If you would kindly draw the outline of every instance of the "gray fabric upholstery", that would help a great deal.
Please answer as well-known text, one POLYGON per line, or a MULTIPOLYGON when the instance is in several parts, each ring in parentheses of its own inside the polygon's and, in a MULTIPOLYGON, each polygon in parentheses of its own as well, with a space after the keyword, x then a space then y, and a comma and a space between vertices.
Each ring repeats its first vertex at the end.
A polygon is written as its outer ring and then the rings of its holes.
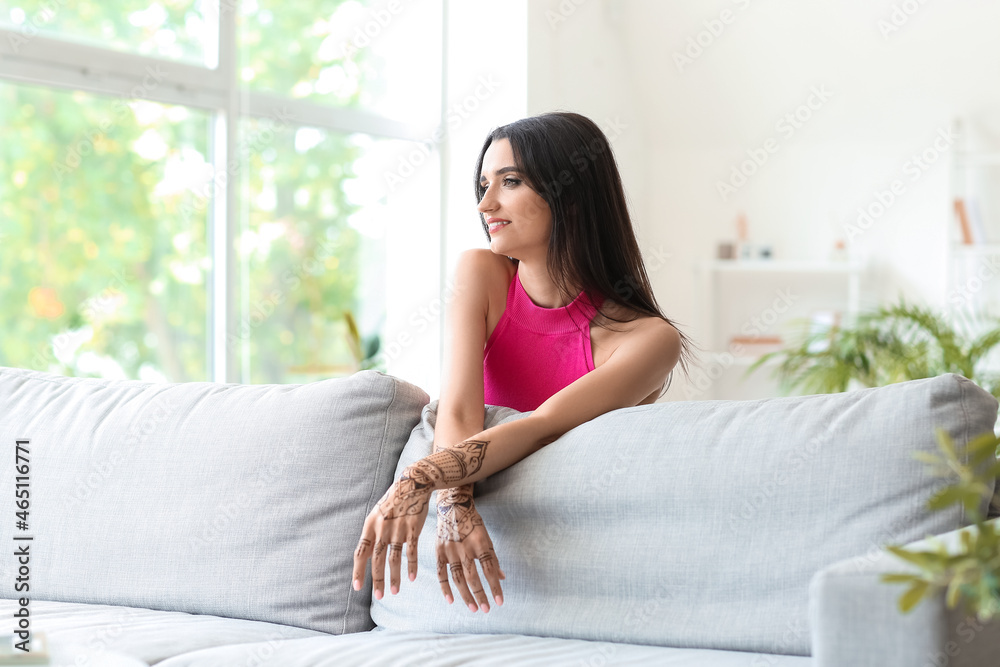
MULTIPOLYGON (((504 606, 473 615, 459 602, 450 607, 444 602, 435 576, 434 515, 430 513, 419 544, 420 569, 416 582, 403 581, 400 593, 373 602, 372 615, 378 626, 393 630, 471 633, 512 633, 682 647, 805 655, 811 650, 806 597, 811 576, 831 563, 877 550, 886 543, 903 543, 965 525, 961 510, 927 513, 924 503, 942 482, 912 457, 915 451, 937 451, 934 429, 941 426, 959 443, 994 427, 997 400, 965 378, 947 376, 840 394, 758 400, 670 403, 619 410, 583 424, 526 459, 478 484, 476 501, 506 574, 504 606)), ((429 405, 401 457, 400 468, 430 453, 435 414, 429 405)), ((514 418, 512 410, 489 410, 491 420, 514 418)))
MULTIPOLYGON (((1000 617, 984 624, 957 609, 948 609, 943 594, 926 598, 908 614, 900 614, 897 601, 906 587, 880 582, 880 574, 914 571, 909 565, 889 552, 882 551, 860 556, 830 565, 815 575, 811 583, 809 612, 813 641, 814 667, 915 667, 981 667, 1000 663, 1000 617)), ((939 537, 953 550, 958 544, 958 530, 939 537)), ((920 550, 931 549, 929 543, 923 540, 907 545, 920 550)))
MULTIPOLYGON (((370 629, 370 586, 357 594, 350 587, 353 552, 366 513, 391 482, 398 455, 428 398, 422 390, 380 373, 366 371, 347 378, 298 385, 156 384, 63 377, 34 371, 0 368, 0 439, 11 460, 0 468, 0 489, 13 490, 13 447, 15 438, 30 438, 30 482, 31 598, 172 610, 272 622, 336 633, 370 629)), ((0 541, 12 545, 13 520, 0 523, 0 541)), ((15 597, 12 578, 4 577, 0 596, 15 597)))
MULTIPOLYGON (((104 661, 99 659, 103 653, 110 652, 136 657, 152 665, 171 657, 208 648, 251 643, 271 644, 291 639, 331 636, 317 631, 270 623, 180 612, 107 605, 31 600, 32 633, 44 633, 51 647, 74 656, 89 655, 90 661, 66 661, 69 665, 104 667, 104 661)), ((14 601, 0 599, 0 617, 11 618, 17 607, 14 601)))
POLYGON ((467 634, 447 635, 424 632, 375 631, 368 633, 250 644, 208 649, 181 655, 160 663, 157 667, 229 667, 249 665, 256 667, 582 667, 785 667, 810 667, 810 658, 695 649, 683 649, 512 635, 467 634))

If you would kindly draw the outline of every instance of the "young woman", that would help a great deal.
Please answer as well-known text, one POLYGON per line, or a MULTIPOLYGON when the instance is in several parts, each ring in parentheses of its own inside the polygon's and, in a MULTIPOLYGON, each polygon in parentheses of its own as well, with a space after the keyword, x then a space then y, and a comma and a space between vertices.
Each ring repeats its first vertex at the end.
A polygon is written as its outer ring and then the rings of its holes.
POLYGON ((475 187, 481 221, 491 248, 466 251, 458 262, 451 315, 452 359, 438 407, 433 454, 406 468, 366 519, 355 557, 353 587, 359 591, 368 559, 372 560, 374 598, 383 597, 385 564, 389 564, 391 593, 398 593, 403 543, 406 547, 409 580, 414 581, 417 569, 417 542, 434 489, 438 490, 437 574, 446 602, 453 603, 449 574, 469 610, 489 612, 489 602, 476 565, 477 559, 497 605, 502 604, 501 571, 489 536, 472 500, 473 483, 517 462, 577 426, 611 410, 651 403, 662 393, 677 362, 686 369, 689 340, 660 312, 641 259, 611 147, 603 132, 590 120, 575 113, 548 113, 497 128, 486 139, 475 170, 475 187), (523 419, 484 430, 484 404, 501 405, 532 413, 523 419))

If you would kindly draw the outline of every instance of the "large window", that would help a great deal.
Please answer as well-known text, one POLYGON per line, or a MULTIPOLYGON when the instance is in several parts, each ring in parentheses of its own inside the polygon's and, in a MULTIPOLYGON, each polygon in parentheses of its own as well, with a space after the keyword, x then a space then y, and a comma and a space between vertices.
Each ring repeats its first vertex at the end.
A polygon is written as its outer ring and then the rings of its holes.
MULTIPOLYGON (((273 0, 164 0, 152 3, 135 0, 0 0, 0 261, 0 364, 85 376, 259 382, 296 382, 340 375, 378 364, 385 335, 386 243, 400 192, 413 204, 414 192, 397 187, 402 164, 436 178, 436 147, 426 142, 441 116, 441 0, 366 2, 334 0, 279 4, 273 0)), ((419 206, 432 217, 439 198, 431 191, 419 206)))

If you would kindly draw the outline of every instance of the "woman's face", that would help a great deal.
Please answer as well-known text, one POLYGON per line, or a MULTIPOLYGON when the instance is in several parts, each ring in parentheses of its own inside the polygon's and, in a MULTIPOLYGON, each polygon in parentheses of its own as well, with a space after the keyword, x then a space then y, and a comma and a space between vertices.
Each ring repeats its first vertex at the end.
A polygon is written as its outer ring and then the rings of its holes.
POLYGON ((545 260, 551 229, 552 217, 550 208, 544 199, 525 182, 524 178, 517 168, 510 142, 506 139, 499 139, 492 142, 484 154, 480 183, 485 191, 478 207, 488 226, 491 250, 495 253, 509 256, 522 261, 533 259, 545 260))

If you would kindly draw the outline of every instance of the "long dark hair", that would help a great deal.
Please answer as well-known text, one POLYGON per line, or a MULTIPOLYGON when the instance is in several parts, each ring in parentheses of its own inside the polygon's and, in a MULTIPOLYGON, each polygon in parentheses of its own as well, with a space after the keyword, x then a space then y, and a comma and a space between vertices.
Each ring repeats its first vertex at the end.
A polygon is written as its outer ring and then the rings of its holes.
MULTIPOLYGON (((476 165, 474 177, 476 200, 480 202, 486 190, 480 185, 481 172, 486 151, 495 140, 506 139, 510 142, 516 165, 530 187, 546 201, 552 213, 551 235, 547 251, 547 264, 551 278, 566 298, 573 299, 581 290, 624 306, 636 314, 661 318, 676 328, 681 336, 682 350, 680 364, 686 373, 691 344, 689 339, 661 310, 653 293, 633 229, 620 176, 610 143, 601 129, 584 115, 568 112, 551 112, 517 121, 494 129, 485 140, 476 165)), ((483 229, 489 239, 485 216, 480 213, 483 229)), ((612 318, 602 311, 603 319, 622 322, 612 318)))

